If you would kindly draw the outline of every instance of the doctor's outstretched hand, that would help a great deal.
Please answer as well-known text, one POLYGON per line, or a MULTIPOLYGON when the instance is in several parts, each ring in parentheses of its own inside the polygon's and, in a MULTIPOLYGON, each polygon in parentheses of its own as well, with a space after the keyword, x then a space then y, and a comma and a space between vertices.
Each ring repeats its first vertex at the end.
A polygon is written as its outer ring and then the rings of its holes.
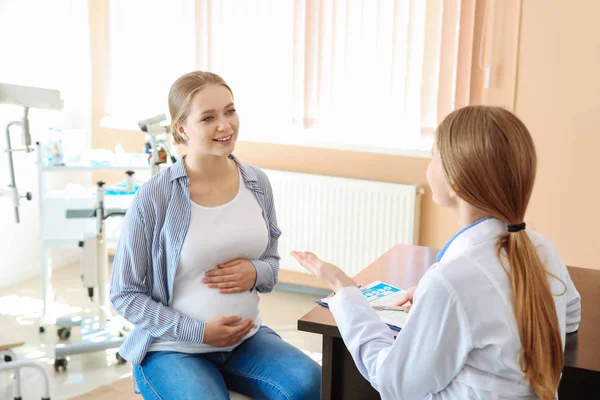
POLYGON ((356 282, 345 274, 340 268, 330 263, 328 263, 320 259, 314 254, 310 252, 301 252, 293 251, 291 254, 298 262, 318 279, 324 283, 335 292, 337 292, 342 288, 348 286, 356 286, 356 282))

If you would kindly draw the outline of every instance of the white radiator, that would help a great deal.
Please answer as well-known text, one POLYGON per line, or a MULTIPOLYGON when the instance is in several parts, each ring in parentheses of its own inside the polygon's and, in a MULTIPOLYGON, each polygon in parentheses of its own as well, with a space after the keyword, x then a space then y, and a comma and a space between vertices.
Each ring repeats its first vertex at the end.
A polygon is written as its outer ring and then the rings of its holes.
POLYGON ((282 269, 300 272, 306 272, 289 254, 292 250, 311 251, 323 259, 339 266, 352 277, 395 244, 417 244, 419 231, 420 197, 422 190, 419 186, 371 181, 271 170, 265 170, 271 182, 279 226, 283 232, 279 240, 280 265, 282 269))

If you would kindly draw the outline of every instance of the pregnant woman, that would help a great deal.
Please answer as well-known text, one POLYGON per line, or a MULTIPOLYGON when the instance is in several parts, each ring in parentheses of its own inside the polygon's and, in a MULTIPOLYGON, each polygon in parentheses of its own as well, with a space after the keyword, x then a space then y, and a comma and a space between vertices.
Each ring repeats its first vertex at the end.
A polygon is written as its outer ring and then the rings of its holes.
POLYGON ((298 349, 286 343, 271 329, 262 325, 258 310, 259 294, 272 291, 278 279, 279 261, 277 240, 281 233, 277 225, 271 187, 267 176, 259 169, 241 162, 232 155, 238 134, 239 121, 230 87, 216 74, 197 71, 182 76, 174 82, 169 93, 169 106, 175 142, 187 145, 188 154, 172 166, 149 180, 138 192, 127 214, 113 266, 110 297, 113 307, 136 327, 120 349, 120 354, 134 365, 134 379, 145 399, 228 399, 228 389, 259 399, 319 399, 321 374, 319 365, 298 349))

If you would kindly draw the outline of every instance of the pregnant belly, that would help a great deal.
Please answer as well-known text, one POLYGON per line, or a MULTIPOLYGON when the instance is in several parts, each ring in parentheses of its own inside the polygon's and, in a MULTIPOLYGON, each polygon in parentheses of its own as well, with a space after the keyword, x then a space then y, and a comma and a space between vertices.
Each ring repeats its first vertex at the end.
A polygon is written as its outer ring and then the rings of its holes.
POLYGON ((187 282, 178 282, 174 289, 173 300, 172 307, 184 315, 200 320, 209 320, 215 318, 230 316, 240 316, 244 319, 250 319, 255 321, 258 316, 258 308, 259 298, 256 290, 239 293, 225 294, 220 293, 218 289, 210 288, 205 284, 200 281, 194 279, 187 282))

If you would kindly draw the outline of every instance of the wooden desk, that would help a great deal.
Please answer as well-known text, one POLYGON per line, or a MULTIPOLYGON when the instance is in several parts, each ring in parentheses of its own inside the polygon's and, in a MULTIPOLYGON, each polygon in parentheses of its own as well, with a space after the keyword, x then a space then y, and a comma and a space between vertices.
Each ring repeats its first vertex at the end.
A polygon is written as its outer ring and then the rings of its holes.
MULTIPOLYGON (((600 271, 581 268, 568 267, 572 278, 582 298, 582 320, 578 332, 567 336, 565 355, 565 366, 559 390, 560 400, 596 398, 600 392, 600 271)), ((320 306, 316 306, 298 321, 299 330, 323 335, 323 367, 322 400, 347 399, 357 400, 380 399, 379 395, 359 373, 341 338, 339 331, 329 310, 320 306)), ((357 284, 367 284, 375 280, 382 280, 403 288, 416 285, 429 267, 434 263, 438 250, 421 246, 396 245, 356 276, 357 284)))

